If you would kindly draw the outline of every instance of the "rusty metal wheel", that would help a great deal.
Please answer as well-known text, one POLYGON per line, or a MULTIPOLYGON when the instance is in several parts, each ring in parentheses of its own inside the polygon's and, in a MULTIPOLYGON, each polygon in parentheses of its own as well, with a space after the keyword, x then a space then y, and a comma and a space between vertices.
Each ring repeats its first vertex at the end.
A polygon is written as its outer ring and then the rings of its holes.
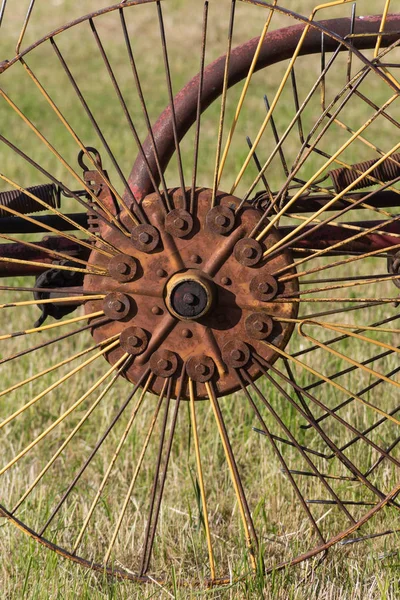
MULTIPOLYGON (((3 185, 14 190, 0 193, 0 275, 14 279, 3 284, 1 348, 1 515, 52 550, 88 568, 141 582, 168 581, 170 567, 179 564, 193 582, 227 583, 255 571, 266 572, 323 556, 337 542, 377 538, 399 530, 399 355, 398 334, 400 146, 398 142, 400 15, 389 15, 389 0, 368 16, 368 2, 337 0, 300 16, 280 4, 256 0, 195 3, 177 13, 155 0, 128 0, 72 21, 30 45, 26 40, 42 10, 32 2, 23 23, 15 58, 1 63, 3 185), (195 43, 198 74, 174 99, 175 76, 195 67, 186 56, 195 43), (222 24, 227 54, 205 67, 215 48, 208 40, 222 24), (195 32, 173 37, 176 15, 195 32), (262 19, 261 37, 246 40, 262 19), (154 126, 150 123, 168 105, 154 126)), ((0 21, 7 21, 7 2, 3 2, 0 21)))

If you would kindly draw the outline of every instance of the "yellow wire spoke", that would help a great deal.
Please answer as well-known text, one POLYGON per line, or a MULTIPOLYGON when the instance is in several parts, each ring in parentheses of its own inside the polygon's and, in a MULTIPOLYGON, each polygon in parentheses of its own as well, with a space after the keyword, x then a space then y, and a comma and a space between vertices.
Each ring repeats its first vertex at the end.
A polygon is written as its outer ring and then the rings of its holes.
POLYGON ((19 239, 16 237, 5 234, 0 234, 0 239, 2 239, 38 250, 50 255, 56 257, 92 268, 93 269, 98 269, 99 274, 105 274, 108 272, 101 269, 95 265, 89 265, 89 261, 74 257, 69 255, 51 248, 45 246, 41 246, 36 243, 26 241, 26 240, 19 239))
MULTIPOLYGON (((77 135, 49 95, 23 59, 21 58, 20 60, 29 76, 38 88, 57 116, 74 140, 87 159, 98 173, 103 180, 106 186, 109 187, 112 192, 120 204, 120 205, 124 207, 136 226, 140 223, 132 213, 120 195, 98 166, 96 162, 77 135)), ((123 234, 128 236, 129 234, 123 230, 118 222, 118 229, 120 229, 123 234)), ((98 204, 98 198, 94 199, 98 204)), ((113 221, 115 218, 113 215, 113 221)))
MULTIPOLYGON (((394 102, 398 95, 394 95, 347 140, 314 174, 271 220, 268 224, 256 238, 258 241, 262 240, 274 224, 298 199, 303 194, 307 191, 314 181, 318 179, 343 151, 348 148, 361 132, 368 128, 376 119, 382 110, 394 102)), ((279 244, 284 243, 290 239, 306 226, 308 222, 311 222, 313 218, 317 217, 324 212, 350 191, 385 160, 400 148, 400 143, 398 143, 388 152, 380 158, 369 168, 361 175, 343 190, 334 196, 331 200, 300 226, 286 236, 279 244)), ((276 248, 276 244, 263 254, 266 256, 276 248)))
MULTIPOLYGON (((218 185, 219 185, 232 141, 233 137, 243 106, 259 56, 273 16, 275 10, 271 9, 266 22, 263 28, 252 62, 241 93, 233 120, 222 156, 218 174, 218 185)), ((273 5, 276 6, 278 0, 273 0, 273 5)))
MULTIPOLYGON (((45 263, 37 261, 31 261, 6 257, 0 257, 0 262, 3 262, 13 264, 20 264, 36 266, 41 267, 47 269, 51 268, 52 264, 50 263, 45 263)), ((96 271, 93 271, 76 267, 72 267, 65 265, 57 264, 57 269, 62 270, 76 272, 80 272, 86 274, 93 274, 95 275, 100 274, 96 271)))
POLYGON ((18 39, 16 47, 16 53, 18 56, 20 49, 21 45, 27 29, 35 4, 36 0, 30 0, 30 2, 28 8, 18 39))
POLYGON ((30 383, 51 372, 89 353, 107 343, 115 339, 119 336, 117 335, 107 340, 99 343, 83 350, 71 356, 44 370, 29 377, 24 380, 17 383, 0 392, 0 397, 2 397, 29 383, 30 383))
MULTIPOLYGON (((262 168, 248 191, 244 196, 247 200, 251 193, 264 175, 266 171, 281 148, 294 126, 298 123, 302 110, 299 108, 283 134, 275 145, 273 150, 262 168)), ((359 79, 363 76, 366 70, 365 66, 347 83, 342 90, 341 93, 343 93, 352 86, 356 86, 358 78, 359 79)), ((291 180, 300 168, 299 164, 304 148, 298 155, 293 164, 292 171, 290 175, 291 180)), ((308 103, 318 86, 321 76, 320 76, 309 92, 304 102, 308 103)), ((322 122, 322 117, 326 117, 329 109, 335 105, 335 101, 332 101, 327 110, 326 108, 320 117, 319 121, 322 122)), ((307 157, 315 147, 316 143, 315 141, 313 145, 309 147, 307 157)), ((275 201, 280 200, 279 194, 275 196, 275 201)), ((312 132, 316 132, 317 125, 314 125, 312 132)), ((303 157, 303 164, 305 159, 303 157)))
POLYGON ((249 550, 251 566, 254 572, 257 570, 256 558, 250 533, 249 525, 247 521, 244 504, 240 489, 240 486, 235 469, 235 465, 232 458, 230 445, 218 402, 213 388, 210 382, 206 382, 205 385, 207 392, 213 411, 220 437, 224 450, 236 496, 243 525, 247 546, 249 550))
MULTIPOLYGON (((89 396, 111 375, 115 368, 114 365, 100 378, 66 411, 51 425, 26 447, 4 467, 0 471, 0 476, 1 476, 14 465, 33 448, 67 417, 81 404, 85 401, 88 396, 89 396)), ((119 343, 119 340, 113 344, 111 344, 105 349, 105 353, 109 351, 119 343)))
MULTIPOLYGON (((347 398, 350 397, 384 417, 400 426, 400 422, 391 415, 382 410, 361 397, 355 394, 338 383, 332 380, 328 377, 294 357, 277 347, 264 340, 264 344, 268 346, 272 350, 279 353, 283 357, 293 362, 313 375, 329 384, 338 391, 345 394, 347 398)), ((377 373, 378 378, 382 376, 377 373)))
MULTIPOLYGON (((106 251, 101 248, 95 248, 104 255, 111 257, 115 255, 116 249, 107 242, 96 236, 75 222, 67 216, 52 207, 30 192, 29 190, 22 187, 1 173, 0 174, 0 179, 5 181, 13 187, 42 205, 51 212, 62 218, 76 228, 80 230, 95 241, 100 242, 113 251, 112 253, 106 251)), ((39 226, 44 229, 77 243, 91 250, 93 249, 93 245, 65 232, 61 232, 57 229, 52 227, 29 216, 19 212, 7 206, 2 205, 1 210, 39 226)))
MULTIPOLYGON (((93 500, 77 538, 73 547, 72 554, 75 554, 79 546, 83 536, 105 486, 109 478, 111 472, 119 455, 123 445, 130 430, 134 419, 142 403, 152 379, 153 375, 151 373, 142 391, 139 399, 133 411, 130 419, 111 460, 105 474, 93 500)), ((161 406, 161 401, 159 401, 157 407, 156 412, 153 418, 151 432, 156 421, 159 410, 161 406)), ((136 480, 135 475, 133 480, 136 480)))
MULTIPOLYGON (((343 324, 338 325, 322 321, 316 321, 308 319, 301 319, 299 325, 299 330, 302 330, 303 325, 309 324, 316 325, 335 332, 343 334, 347 336, 353 337, 361 341, 376 345, 386 350, 400 354, 400 349, 384 342, 381 342, 377 340, 373 340, 354 331, 348 331, 356 329, 355 325, 343 324)), ((362 331, 369 331, 377 333, 387 333, 398 334, 400 333, 400 329, 368 326, 362 326, 362 331)), ((302 337, 306 337, 306 334, 301 333, 302 337)))
MULTIPOLYGON (((330 221, 327 225, 344 229, 352 230, 361 232, 365 235, 367 228, 354 224, 341 222, 337 221, 330 221)), ((389 235, 393 237, 399 237, 400 239, 400 234, 377 229, 375 232, 382 235, 389 235)), ((296 219, 298 220, 305 221, 309 218, 303 215, 295 214, 290 213, 290 218, 296 219)), ((324 221, 320 219, 313 217, 312 222, 317 224, 324 223, 324 221)), ((393 217, 391 213, 388 213, 385 216, 393 217)), ((363 203, 361 204, 356 205, 363 208, 363 203)), ((352 202, 357 202, 356 200, 348 199, 352 202)), ((380 225, 386 226, 388 224, 384 223, 380 225)), ((348 243, 347 239, 343 242, 348 243)), ((364 206, 366 208, 370 208, 365 205, 364 206)))
POLYGON ((95 295, 86 295, 70 296, 59 298, 52 298, 36 300, 22 301, 0 304, 0 309, 14 308, 33 305, 51 304, 55 303, 74 302, 84 302, 88 300, 96 300, 103 299, 107 296, 104 294, 99 294, 95 295))
MULTIPOLYGON (((4 91, 0 87, 0 94, 8 104, 41 141, 46 147, 60 162, 79 184, 81 186, 85 189, 86 193, 91 196, 92 200, 101 207, 101 208, 106 214, 110 221, 112 221, 122 233, 125 233, 121 227, 120 223, 104 204, 98 198, 83 179, 79 176, 69 164, 46 138, 33 124, 4 91)), ((106 182, 105 176, 103 176, 104 181, 106 182)))
POLYGON ((228 39, 228 47, 225 60, 225 64, 223 82, 223 87, 221 99, 221 104, 217 144, 214 173, 212 198, 211 203, 211 207, 214 207, 216 202, 216 195, 220 178, 220 164, 222 141, 225 117, 226 109, 226 103, 228 88, 229 67, 230 63, 232 43, 234 19, 236 4, 236 0, 231 0, 231 9, 228 39))
MULTIPOLYGON (((343 246, 343 244, 347 244, 376 231, 383 225, 380 223, 364 230, 364 231, 354 235, 343 241, 342 239, 334 244, 322 249, 312 251, 312 254, 296 261, 274 272, 274 277, 284 272, 289 269, 296 268, 301 264, 316 257, 323 255, 330 251, 343 246)), ((393 245, 377 251, 372 251, 369 253, 362 254, 361 257, 356 256, 345 260, 356 260, 365 256, 372 256, 375 254, 381 253, 392 248, 395 249, 398 245, 393 245)), ((396 216, 387 221, 385 225, 392 224, 400 220, 400 216, 396 216)), ((336 261, 336 263, 329 263, 334 266, 340 264, 345 264, 341 261, 336 261)), ((299 274, 299 276, 311 272, 308 270, 299 274)), ((324 265, 323 268, 330 268, 329 265, 324 265)), ((292 278, 292 275, 288 275, 287 278, 292 278)), ((387 235, 388 235, 388 232, 383 232, 387 235)), ((320 269, 323 267, 318 267, 316 268, 320 269)))
MULTIPOLYGON (((294 278, 298 278, 326 270, 330 268, 334 268, 342 265, 351 263, 383 253, 395 250, 400 248, 400 243, 398 244, 389 246, 362 254, 361 255, 353 256, 331 263, 300 272, 291 274, 278 278, 278 281, 283 282, 290 280, 294 278)), ((302 260, 295 262, 291 265, 291 268, 296 268, 296 265, 306 261, 302 260)), ((287 269, 285 268, 278 271, 277 274, 287 269)), ((314 253, 308 260, 315 257, 314 253)), ((333 246, 326 250, 332 250, 333 246)))
POLYGON ((104 311, 102 310, 82 316, 77 317, 46 325, 16 332, 0 336, 0 341, 9 339, 23 335, 28 335, 39 332, 45 331, 50 329, 57 328, 62 326, 76 323, 83 320, 89 320, 104 315, 104 311))
MULTIPOLYGON (((376 371, 349 357, 329 346, 319 341, 311 335, 304 333, 303 327, 307 325, 319 325, 325 328, 325 326, 311 320, 304 320, 298 327, 301 336, 312 343, 329 352, 337 358, 345 360, 354 366, 366 372, 376 378, 386 382, 396 387, 400 388, 400 383, 376 371)), ((400 349, 387 344, 377 343, 373 340, 359 334, 331 326, 327 326, 326 328, 339 333, 344 331, 347 336, 382 347, 398 354, 400 354, 400 349)), ((400 424, 400 420, 394 419, 395 424, 400 424)), ((366 401, 368 406, 374 406, 366 401)))
MULTIPOLYGON (((389 281, 395 281, 400 279, 400 275, 388 275, 388 276, 373 278, 375 279, 363 279, 361 278, 358 280, 345 283, 340 283, 322 287, 318 288, 313 288, 301 291, 297 294, 300 296, 300 301, 303 296, 313 293, 317 293, 329 291, 339 289, 343 289, 361 286, 370 284, 383 283, 389 281)), ((287 299, 291 298, 290 294, 286 295, 282 295, 283 298, 287 299)), ((311 300, 319 301, 317 297, 311 300)))
MULTIPOLYGON (((104 565, 108 562, 119 532, 131 495, 139 473, 153 432, 162 403, 168 382, 168 379, 165 379, 156 408, 152 418, 148 432, 137 463, 134 474, 123 502, 111 539, 104 557, 104 565)), ((128 432, 131 427, 138 410, 147 390, 148 385, 143 391, 136 407, 135 408, 127 427, 128 432)), ((150 373, 147 384, 149 385, 154 374, 150 373)))
MULTIPOLYGON (((320 10, 347 3, 354 0, 337 0, 330 3, 322 4, 314 8, 309 18, 309 22, 305 26, 296 48, 289 62, 289 64, 272 102, 262 125, 257 135, 250 151, 231 189, 230 194, 233 195, 243 176, 259 144, 278 102, 300 52, 305 39, 311 26, 316 13, 320 10)), ((241 0, 245 2, 247 0, 241 0)))
POLYGON ((76 426, 64 441, 57 451, 48 462, 33 482, 18 501, 10 513, 14 514, 23 503, 57 459, 62 453, 71 440, 84 424, 114 384, 124 369, 130 356, 125 355, 115 363, 114 368, 118 370, 112 379, 107 385, 76 426))
POLYGON ((389 303, 398 302, 398 296, 396 297, 365 297, 361 298, 355 297, 337 297, 309 298, 303 301, 301 298, 291 297, 279 297, 274 299, 273 303, 286 303, 290 301, 292 303, 344 303, 348 302, 351 303, 389 303))
MULTIPOLYGON (((343 323, 334 325, 334 327, 340 328, 348 330, 348 329, 362 331, 366 331, 388 333, 400 333, 400 329, 392 328, 388 328, 373 326, 358 325, 352 324, 351 325, 343 323)), ((290 323, 295 323, 299 325, 306 322, 311 322, 322 327, 327 328, 333 324, 328 322, 314 319, 309 319, 305 317, 301 318, 271 317, 274 321, 278 321, 290 323)), ((385 348, 393 349, 393 346, 385 346, 385 348)), ((371 338, 367 338, 367 341, 372 342, 371 338)), ((348 333, 347 331, 343 332, 347 337, 348 333)), ((373 342, 375 345, 376 343, 374 340, 373 342)))
POLYGON ((378 35, 381 34, 385 31, 385 27, 390 6, 391 0, 386 0, 384 8, 382 13, 382 17, 379 30, 379 34, 378 34, 375 48, 374 53, 374 58, 377 58, 379 54, 380 49, 382 40, 382 35, 378 35))
POLYGON ((0 430, 32 406, 49 393, 58 387, 63 383, 95 361, 99 357, 103 356, 112 349, 119 345, 119 335, 118 339, 104 348, 93 356, 60 378, 19 409, 0 423, 0 430))
POLYGON ((208 514, 207 503, 204 481, 201 457, 197 424, 195 405, 195 398, 193 380, 189 378, 190 413, 191 422, 195 447, 196 461, 199 485, 203 510, 203 515, 205 527, 209 559, 210 567, 211 579, 215 581, 215 563, 212 545, 208 514))
MULTIPOLYGON (((382 14, 382 18, 380 26, 379 33, 377 37, 377 41, 374 53, 374 57, 376 58, 378 57, 382 39, 382 33, 384 33, 390 5, 391 0, 386 0, 385 6, 382 14)), ((399 80, 384 66, 380 68, 390 80, 397 86, 399 86, 399 80)))

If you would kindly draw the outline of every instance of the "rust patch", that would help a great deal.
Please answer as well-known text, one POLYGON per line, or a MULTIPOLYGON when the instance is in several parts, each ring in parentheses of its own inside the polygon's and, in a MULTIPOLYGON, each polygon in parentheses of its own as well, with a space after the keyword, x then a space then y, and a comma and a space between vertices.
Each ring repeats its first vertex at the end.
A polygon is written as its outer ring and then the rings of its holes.
MULTIPOLYGON (((85 277, 84 290, 122 294, 131 300, 131 311, 120 318, 93 328, 93 336, 98 343, 111 335, 121 334, 126 348, 127 331, 141 331, 148 341, 146 349, 134 358, 125 375, 133 383, 137 382, 149 366, 158 376, 151 385, 152 392, 159 394, 163 384, 162 377, 173 376, 172 391, 176 398, 179 378, 186 364, 196 387, 196 398, 206 398, 205 382, 211 378, 219 396, 227 395, 239 389, 234 370, 245 358, 249 375, 255 381, 261 374, 259 367, 250 357, 253 350, 272 364, 279 355, 262 343, 267 332, 269 342, 283 350, 290 338, 294 324, 281 322, 279 318, 296 318, 298 309, 297 303, 274 301, 284 294, 293 295, 297 290, 297 279, 281 283, 273 296, 253 293, 252 281, 269 282, 273 272, 292 263, 291 253, 286 250, 269 260, 260 260, 255 264, 243 264, 235 258, 234 249, 241 240, 245 247, 249 235, 260 218, 260 212, 251 206, 246 207, 236 216, 234 228, 224 235, 209 225, 212 190, 199 188, 196 192, 192 230, 184 237, 173 236, 168 230, 170 219, 156 194, 149 195, 141 204, 150 225, 138 226, 146 233, 156 230, 159 234, 158 245, 137 244, 135 235, 130 238, 115 231, 106 232, 105 237, 122 255, 132 257, 137 267, 134 281, 123 282, 106 276, 89 274, 85 277), (193 288, 188 291, 196 297, 196 282, 211 282, 212 306, 203 316, 188 318, 172 312, 169 307, 171 283, 190 278, 193 288), (255 326, 249 327, 255 312, 259 317, 255 326), (230 348, 228 355, 223 349, 230 348)), ((240 200, 222 193, 217 193, 217 204, 223 208, 217 213, 234 212, 240 200)), ((107 268, 107 258, 94 250, 90 257, 90 264, 107 268)), ((170 195, 175 211, 183 208, 183 199, 179 190, 171 190, 170 195)), ((113 365, 125 352, 121 346, 107 354, 107 360, 113 365)), ((85 306, 87 314, 103 308, 103 301, 89 301, 85 306)), ((274 244, 280 239, 277 230, 272 227, 266 244, 274 244)), ((188 398, 188 388, 184 386, 183 397, 188 398)), ((189 297, 183 299, 189 303, 197 299, 189 297)))

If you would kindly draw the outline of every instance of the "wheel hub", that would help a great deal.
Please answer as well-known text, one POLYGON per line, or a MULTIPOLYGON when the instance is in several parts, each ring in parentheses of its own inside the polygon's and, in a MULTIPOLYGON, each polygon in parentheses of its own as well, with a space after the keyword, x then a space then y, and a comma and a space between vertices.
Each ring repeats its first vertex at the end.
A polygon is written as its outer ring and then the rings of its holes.
POLYGON ((191 269, 183 273, 179 273, 173 276, 168 282, 165 289, 165 303, 170 313, 180 320, 197 320, 207 315, 217 300, 217 289, 212 279, 199 270, 191 269))
MULTIPOLYGON (((107 359, 112 365, 127 351, 133 358, 124 375, 135 384, 149 367, 155 375, 150 386, 154 393, 160 393, 164 377, 173 377, 172 394, 176 397, 183 371, 193 380, 197 399, 206 397, 205 382, 212 381, 218 396, 227 395, 238 389, 236 369, 244 368, 253 380, 260 376, 260 367, 252 356, 257 355, 272 363, 279 355, 273 347, 283 349, 289 341, 297 314, 297 304, 281 297, 297 292, 297 280, 293 279, 281 284, 274 276, 275 271, 292 265, 291 253, 283 251, 269 260, 263 259, 263 251, 279 240, 279 233, 273 226, 263 244, 248 237, 262 215, 257 209, 246 205, 236 216, 235 211, 240 199, 218 192, 215 207, 211 208, 212 190, 199 188, 196 193, 193 214, 185 212, 183 194, 178 190, 170 191, 170 202, 176 208, 167 215, 159 196, 153 193, 144 200, 142 208, 148 219, 147 225, 131 226, 131 237, 110 229, 102 232, 104 238, 120 252, 110 260, 94 248, 89 262, 108 269, 108 276, 86 275, 84 285, 86 291, 106 294, 106 299, 86 302, 87 314, 103 309, 110 322, 93 327, 92 334, 97 342, 104 342, 112 336, 120 335, 120 346, 107 354, 107 359)), ((182 396, 188 398, 188 383, 182 388, 182 396)))

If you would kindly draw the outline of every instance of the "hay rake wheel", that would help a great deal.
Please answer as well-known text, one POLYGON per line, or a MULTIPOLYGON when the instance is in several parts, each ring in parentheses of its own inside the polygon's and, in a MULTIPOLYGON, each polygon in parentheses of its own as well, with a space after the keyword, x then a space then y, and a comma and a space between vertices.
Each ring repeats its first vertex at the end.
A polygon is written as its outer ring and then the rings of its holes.
MULTIPOLYGON (((358 530, 361 538, 388 533, 384 515, 389 515, 392 531, 397 530, 399 479, 398 330, 399 229, 398 203, 400 170, 398 94, 400 15, 390 14, 390 1, 382 2, 380 15, 358 17, 369 3, 338 1, 316 7, 308 18, 291 12, 283 5, 255 0, 226 2, 227 55, 205 67, 214 3, 204 3, 198 24, 200 73, 173 99, 174 60, 165 20, 169 5, 152 0, 129 0, 77 19, 21 50, 37 7, 31 1, 13 59, 2 63, 1 93, 6 119, 0 138, 6 167, 0 178, 10 190, 1 194, 0 276, 16 279, 2 286, 4 331, 1 335, 2 409, 1 515, 47 547, 84 566, 140 582, 165 580, 163 557, 175 540, 166 533, 165 514, 175 509, 177 525, 204 545, 194 549, 195 578, 223 584, 248 572, 281 568, 320 555, 358 530), (143 13, 155 27, 164 77, 151 86, 138 65, 141 57, 135 44, 143 13), (199 527, 193 529, 178 487, 174 496, 168 482, 184 472, 195 481, 199 527), (265 25, 260 36, 235 48, 233 41, 240 14, 251 20, 254 10, 265 25), (72 64, 74 36, 89 36, 97 63, 84 73, 72 64), (40 115, 19 106, 20 81, 39 97, 40 115), (150 101, 163 88, 167 107, 153 127, 150 101), (116 58, 105 39, 108 28, 122 41, 124 53, 116 58), (293 510, 303 534, 294 543, 285 534, 293 510), (201 142, 210 130, 215 161, 205 170, 209 152, 201 142), (95 114, 103 93, 114 118, 109 125, 104 107, 100 119, 95 114), (62 74, 51 82, 40 67, 44 59, 62 74), (219 438, 212 452, 201 442, 212 430, 219 438), (231 540, 229 561, 220 540, 225 527, 231 540), (242 538, 246 547, 244 568, 234 548, 242 538), (33 311, 38 305, 43 315, 32 325, 33 311), (15 170, 7 152, 26 169, 15 170), (61 211, 60 200, 78 211, 61 211), (181 449, 190 436, 188 458, 181 449), (127 159, 138 152, 133 169, 127 159), (27 360, 35 366, 27 378, 27 360), (242 121, 251 130, 243 137, 242 121), (124 139, 119 149, 113 134, 124 139)), ((146 28, 151 50, 156 43, 146 28)), ((9 9, 4 1, 0 21, 9 9)))

